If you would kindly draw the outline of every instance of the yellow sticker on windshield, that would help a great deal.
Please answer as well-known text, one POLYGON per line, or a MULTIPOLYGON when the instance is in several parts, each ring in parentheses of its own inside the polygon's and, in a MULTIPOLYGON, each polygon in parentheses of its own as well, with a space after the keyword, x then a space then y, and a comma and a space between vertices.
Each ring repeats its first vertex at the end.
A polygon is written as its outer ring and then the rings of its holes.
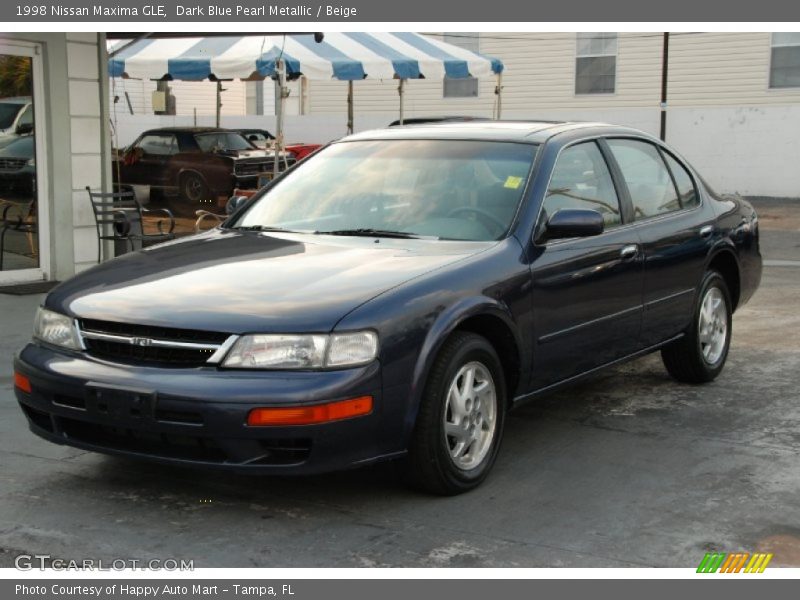
POLYGON ((503 187, 511 189, 517 189, 521 186, 523 179, 522 177, 508 176, 503 187))

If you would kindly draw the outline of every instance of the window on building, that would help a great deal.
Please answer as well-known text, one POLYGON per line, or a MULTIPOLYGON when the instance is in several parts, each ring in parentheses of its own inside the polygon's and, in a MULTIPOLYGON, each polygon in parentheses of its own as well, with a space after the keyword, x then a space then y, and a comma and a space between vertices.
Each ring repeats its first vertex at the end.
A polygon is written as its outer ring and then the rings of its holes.
POLYGON ((771 51, 770 88, 779 88, 800 87, 800 32, 777 32, 772 34, 771 51))
MULTIPOLYGON (((443 87, 443 98, 469 98, 478 97, 479 93, 479 79, 474 77, 462 78, 449 78, 445 77, 443 87)), ((459 32, 455 33, 448 33, 443 36, 445 42, 465 49, 477 53, 480 51, 480 44, 479 33, 475 32, 459 32)))
POLYGON ((577 39, 575 89, 575 94, 592 94, 615 93, 617 50, 617 33, 577 33, 577 39))

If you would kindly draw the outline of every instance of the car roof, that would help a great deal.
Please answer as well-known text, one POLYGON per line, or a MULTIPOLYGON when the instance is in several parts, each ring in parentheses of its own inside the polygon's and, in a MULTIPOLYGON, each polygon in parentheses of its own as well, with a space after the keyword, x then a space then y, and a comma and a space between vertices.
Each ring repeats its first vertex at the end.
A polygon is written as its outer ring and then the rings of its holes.
POLYGON ((16 97, 10 97, 0 98, 0 103, 15 104, 21 105, 26 104, 31 102, 31 96, 18 96, 16 97))
POLYGON ((563 133, 586 129, 595 129, 604 132, 627 133, 642 134, 638 130, 604 123, 571 121, 488 121, 470 121, 415 124, 399 126, 376 130, 367 131, 346 137, 342 141, 390 139, 461 139, 522 142, 527 143, 542 143, 552 137, 563 133))
POLYGON ((166 133, 205 133, 228 132, 237 133, 237 131, 223 128, 209 127, 190 127, 166 127, 147 130, 141 134, 144 135, 166 133))

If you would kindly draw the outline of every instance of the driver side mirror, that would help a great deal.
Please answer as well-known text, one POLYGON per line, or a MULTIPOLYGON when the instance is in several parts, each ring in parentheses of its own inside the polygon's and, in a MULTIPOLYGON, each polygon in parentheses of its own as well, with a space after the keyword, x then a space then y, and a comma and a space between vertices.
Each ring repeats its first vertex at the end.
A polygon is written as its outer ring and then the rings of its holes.
POLYGON ((559 209, 549 218, 545 226, 543 238, 548 239, 558 239, 595 236, 604 232, 604 220, 602 215, 597 211, 589 209, 559 209))
POLYGON ((228 200, 226 204, 225 211, 227 215, 231 215, 237 211, 245 204, 246 204, 249 198, 245 196, 231 196, 228 200))
POLYGON ((33 123, 22 123, 17 126, 15 130, 15 135, 26 135, 32 133, 34 129, 33 123))

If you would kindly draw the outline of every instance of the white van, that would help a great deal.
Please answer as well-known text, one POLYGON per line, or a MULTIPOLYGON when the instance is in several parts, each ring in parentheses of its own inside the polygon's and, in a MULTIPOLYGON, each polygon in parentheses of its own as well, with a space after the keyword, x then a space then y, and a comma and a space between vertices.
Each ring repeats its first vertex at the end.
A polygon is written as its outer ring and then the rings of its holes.
POLYGON ((4 147, 20 135, 32 133, 34 120, 32 100, 30 96, 20 96, 16 97, 0 98, 0 148, 4 147))

